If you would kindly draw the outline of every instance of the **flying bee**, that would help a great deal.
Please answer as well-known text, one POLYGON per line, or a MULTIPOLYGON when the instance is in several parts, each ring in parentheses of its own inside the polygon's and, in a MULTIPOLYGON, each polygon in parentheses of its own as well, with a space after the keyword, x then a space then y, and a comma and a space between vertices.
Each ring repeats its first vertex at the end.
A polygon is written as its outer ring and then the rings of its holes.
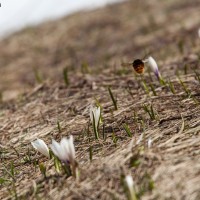
POLYGON ((144 61, 140 59, 137 59, 135 60, 131 63, 122 63, 122 66, 133 66, 133 67, 136 72, 136 73, 141 74, 145 73, 144 72, 144 61))

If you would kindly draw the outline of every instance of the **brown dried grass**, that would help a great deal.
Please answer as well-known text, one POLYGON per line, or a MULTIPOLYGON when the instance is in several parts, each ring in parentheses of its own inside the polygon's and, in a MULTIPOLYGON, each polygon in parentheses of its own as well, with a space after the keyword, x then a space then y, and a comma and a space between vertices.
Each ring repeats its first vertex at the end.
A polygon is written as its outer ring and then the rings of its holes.
POLYGON ((136 185, 136 190, 142 199, 200 199, 200 152, 199 147, 200 139, 199 128, 200 122, 199 105, 186 95, 176 75, 178 70, 181 79, 188 87, 196 101, 200 102, 199 82, 195 78, 194 69, 199 72, 199 65, 200 39, 196 36, 199 24, 199 1, 181 1, 177 0, 164 2, 154 1, 149 2, 145 1, 138 3, 134 1, 119 4, 87 13, 78 13, 59 21, 47 23, 35 28, 28 28, 0 42, 1 83, 0 87, 3 96, 1 105, 0 124, 0 150, 1 154, 0 177, 12 180, 4 169, 9 170, 12 161, 15 167, 16 173, 13 184, 7 183, 0 185, 0 199, 126 199, 121 180, 124 175, 131 173, 136 185), (52 161, 47 160, 41 155, 32 149, 30 142, 39 137, 50 143, 52 138, 59 139, 72 133, 75 138, 75 146, 81 174, 80 182, 76 182, 74 178, 56 174, 52 161), (162 75, 166 80, 170 78, 175 87, 176 94, 172 94, 167 86, 162 86, 146 72, 143 76, 147 83, 151 83, 156 88, 157 96, 147 95, 141 85, 140 79, 134 77, 131 69, 125 69, 119 64, 123 61, 130 61, 134 58, 142 58, 146 51, 151 52, 158 62, 162 75), (103 116, 107 140, 95 141, 91 128, 89 136, 82 133, 88 129, 89 115, 89 107, 97 98, 103 108, 103 116), (44 179, 38 168, 32 162, 22 162, 29 150, 32 160, 36 159, 40 162, 44 162, 47 167, 47 178, 44 179), (143 104, 151 104, 158 113, 160 121, 151 120, 143 108, 143 104), (112 90, 118 101, 118 111, 113 111, 113 105, 106 87, 111 86, 112 90), (62 71, 64 67, 68 68, 70 84, 67 88, 64 83, 62 71), (133 134, 133 138, 129 138, 123 128, 123 123, 128 124, 133 134), (43 83, 38 84, 35 78, 34 69, 43 75, 43 83), (84 61, 88 63, 90 73, 81 73, 81 65, 84 61), (145 125, 145 132, 142 127, 134 118, 134 111, 137 112, 138 120, 143 120, 145 125), (93 161, 89 160, 89 146, 93 146, 93 161), (183 53, 179 52, 178 44, 183 40, 184 48, 183 53), (153 140, 152 148, 148 149, 147 144, 148 137, 153 140), (118 139, 116 146, 112 139, 113 131, 118 139), (143 132, 143 139, 138 146, 136 142, 143 132), (184 65, 188 65, 188 72, 184 74, 184 65), (57 120, 61 126, 61 134, 57 128, 57 120), (134 161, 139 161, 139 165, 131 166, 134 161), (16 189, 17 196, 13 195, 16 189))

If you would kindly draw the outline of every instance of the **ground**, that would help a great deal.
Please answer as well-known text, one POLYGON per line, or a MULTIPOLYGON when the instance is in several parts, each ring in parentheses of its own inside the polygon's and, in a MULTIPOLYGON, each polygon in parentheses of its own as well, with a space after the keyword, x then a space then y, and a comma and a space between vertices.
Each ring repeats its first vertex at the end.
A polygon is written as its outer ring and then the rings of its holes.
POLYGON ((200 199, 200 88, 200 39, 198 35, 200 24, 199 16, 200 2, 196 0, 140 1, 132 0, 92 11, 77 13, 54 22, 48 22, 36 27, 30 27, 12 35, 0 42, 0 89, 1 93, 0 116, 0 199, 127 199, 127 192, 124 181, 125 175, 132 175, 134 181, 137 198, 146 200, 155 199, 179 199, 196 200, 200 199), (63 173, 56 172, 53 161, 46 158, 31 146, 31 141, 41 137, 48 145, 54 137, 58 142, 62 137, 74 135, 76 154, 76 159, 79 165, 80 180, 67 176, 63 173), (152 55, 158 64, 164 83, 157 79, 146 65, 144 75, 137 75, 131 67, 123 67, 121 63, 145 58, 152 55), (90 105, 101 105, 102 119, 99 130, 100 140, 95 139, 89 116, 90 105), (46 177, 41 173, 39 166, 42 162, 47 168, 46 177), (107 88, 110 88, 117 103, 116 110, 107 88), (148 145, 150 139, 152 143, 148 145))

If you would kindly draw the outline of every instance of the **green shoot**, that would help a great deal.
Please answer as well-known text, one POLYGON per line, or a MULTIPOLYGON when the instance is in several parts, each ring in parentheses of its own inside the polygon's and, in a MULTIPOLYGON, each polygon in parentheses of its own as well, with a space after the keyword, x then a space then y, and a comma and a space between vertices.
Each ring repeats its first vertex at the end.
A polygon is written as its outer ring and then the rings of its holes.
POLYGON ((63 73, 64 81, 66 86, 69 86, 69 83, 68 72, 67 68, 65 68, 63 69, 63 73))
POLYGON ((156 118, 156 114, 151 103, 150 108, 148 108, 150 107, 144 104, 143 106, 144 112, 145 110, 146 114, 147 112, 151 120, 155 120, 156 118))
POLYGON ((155 90, 153 85, 151 84, 150 83, 150 87, 155 97, 156 95, 157 97, 157 94, 155 90))
POLYGON ((90 71, 89 68, 88 63, 84 62, 81 64, 81 71, 83 74, 87 74, 91 72, 90 71))
POLYGON ((57 173, 60 173, 61 171, 62 165, 60 161, 57 157, 52 154, 54 153, 50 154, 54 157, 54 166, 57 173))
POLYGON ((118 139, 114 132, 112 134, 112 140, 115 145, 116 148, 117 144, 118 139))
POLYGON ((142 84, 145 91, 148 96, 150 92, 148 87, 144 81, 142 81, 142 84))
POLYGON ((181 40, 179 40, 178 45, 179 52, 182 54, 184 53, 184 42, 181 38, 181 40))
POLYGON ((44 176, 46 179, 46 168, 44 164, 42 163, 40 163, 39 166, 39 168, 41 172, 44 176))
POLYGON ((191 95, 191 91, 187 88, 186 84, 184 84, 182 80, 179 78, 179 81, 181 85, 185 92, 188 96, 189 98, 191 95))
POLYGON ((117 101, 114 96, 112 92, 110 87, 108 87, 108 90, 113 103, 115 110, 118 110, 117 103, 117 101))
POLYGON ((40 84, 43 82, 42 77, 38 70, 39 69, 34 68, 34 73, 36 82, 40 84))
POLYGON ((168 83, 169 88, 172 93, 175 94, 176 93, 175 90, 173 83, 169 80, 168 83))
POLYGON ((61 131, 61 126, 59 121, 57 121, 57 127, 60 134, 62 130, 61 131))
POLYGON ((124 122, 123 127, 125 131, 129 137, 132 137, 132 134, 129 126, 125 123, 124 122))
POLYGON ((184 74, 186 75, 188 71, 188 65, 186 63, 184 66, 184 74))

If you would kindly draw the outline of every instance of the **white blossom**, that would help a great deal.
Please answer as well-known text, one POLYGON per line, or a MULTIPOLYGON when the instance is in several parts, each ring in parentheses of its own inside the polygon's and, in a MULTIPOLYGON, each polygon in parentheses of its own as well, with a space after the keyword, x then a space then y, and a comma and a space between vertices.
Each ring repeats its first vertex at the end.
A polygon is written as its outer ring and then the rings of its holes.
POLYGON ((49 151, 49 150, 45 142, 41 139, 38 139, 32 142, 31 143, 34 148, 41 153, 47 157, 50 158, 49 151))
POLYGON ((52 145, 51 143, 50 147, 55 155, 63 162, 66 164, 71 164, 73 165, 75 161, 75 149, 73 141, 73 137, 72 135, 68 138, 70 139, 64 138, 62 138, 60 142, 61 143, 59 143, 54 140, 52 140, 52 145))
POLYGON ((131 175, 127 175, 125 178, 125 181, 127 185, 128 189, 130 193, 130 200, 136 200, 137 198, 135 192, 134 186, 134 182, 131 175))
POLYGON ((160 78, 160 74, 159 71, 158 66, 154 58, 150 56, 145 60, 143 61, 148 64, 150 68, 154 73, 158 79, 160 78))
POLYGON ((90 118, 93 125, 95 125, 96 130, 98 130, 99 123, 100 119, 100 116, 101 112, 100 107, 92 107, 91 105, 90 112, 90 118))

